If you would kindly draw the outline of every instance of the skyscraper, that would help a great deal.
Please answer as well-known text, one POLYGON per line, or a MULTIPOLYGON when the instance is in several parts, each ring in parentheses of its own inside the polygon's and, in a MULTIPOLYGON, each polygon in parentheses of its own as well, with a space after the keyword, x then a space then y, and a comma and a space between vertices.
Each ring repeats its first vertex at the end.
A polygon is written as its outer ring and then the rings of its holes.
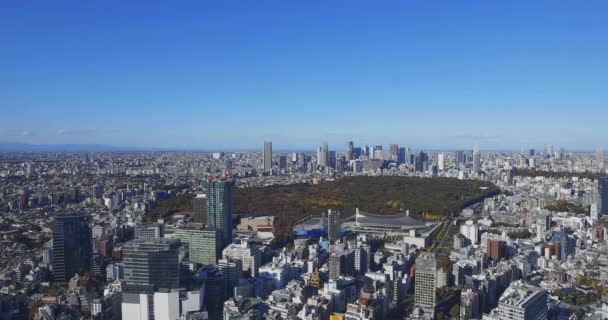
POLYGON ((546 147, 545 151, 545 155, 547 158, 551 158, 553 155, 553 145, 549 144, 546 147))
POLYGON ((382 145, 375 145, 373 149, 373 153, 371 158, 376 159, 382 159, 383 157, 383 153, 382 155, 383 150, 382 145))
POLYGON ((324 168, 329 166, 329 154, 328 145, 327 143, 323 143, 323 144, 318 150, 317 155, 317 159, 318 165, 324 168))
POLYGON ((231 298, 234 294, 234 289, 238 284, 241 277, 243 273, 243 265, 242 261, 234 259, 222 259, 218 261, 218 267, 220 271, 224 274, 226 278, 227 290, 227 296, 231 298))
POLYGON ((180 243, 179 239, 164 239, 136 239, 125 243, 122 248, 123 254, 124 274, 125 282, 129 285, 155 286, 157 288, 175 288, 179 287, 179 262, 178 251, 180 243))
POLYGON ((346 249, 337 252, 331 253, 328 260, 329 276, 330 279, 337 279, 340 275, 351 276, 355 276, 355 254, 354 249, 346 249))
POLYGON ((601 148, 599 148, 598 150, 597 148, 596 155, 597 169, 601 172, 603 172, 605 169, 605 153, 603 149, 601 148))
POLYGON ((391 160, 393 160, 397 161, 398 159, 399 150, 399 146, 396 144, 390 144, 389 148, 389 152, 390 154, 391 160))
POLYGON ((435 289, 436 291, 437 259, 436 254, 428 252, 422 252, 416 260, 415 267, 415 306, 422 308, 425 313, 433 316, 436 303, 436 296, 435 289))
POLYGON ((400 147, 398 150, 397 164, 399 165, 405 163, 406 163, 406 148, 404 147, 400 147))
POLYGON ((463 151, 456 151, 454 155, 455 166, 457 169, 461 169, 461 165, 462 166, 466 163, 465 158, 465 152, 463 151))
POLYGON ((333 243, 340 238, 340 212, 336 210, 333 210, 329 209, 327 218, 328 220, 328 238, 331 244, 332 243, 333 243))
POLYGON ((187 246, 189 255, 189 261, 205 265, 216 264, 221 252, 222 245, 221 242, 222 240, 221 235, 218 229, 208 228, 203 224, 195 223, 191 223, 184 227, 181 227, 175 230, 174 236, 182 241, 187 246))
POLYGON ((279 170, 285 170, 287 167, 287 156, 285 155, 280 155, 279 158, 279 170))
POLYGON ((599 200, 598 207, 599 215, 608 215, 608 177, 603 177, 598 179, 598 190, 599 200))
POLYGON ((84 213, 55 215, 52 227, 53 237, 52 241, 53 245, 52 261, 53 267, 53 279, 56 284, 61 285, 67 284, 72 277, 77 273, 81 275, 87 272, 91 271, 92 255, 92 236, 90 224, 90 216, 84 213))
POLYGON ((440 171, 444 171, 445 169, 445 154, 441 153, 440 152, 437 156, 437 164, 438 168, 440 171))
POLYGON ((203 181, 203 187, 206 191, 207 197, 207 223, 209 227, 219 229, 222 236, 222 248, 223 248, 233 242, 232 231, 232 192, 234 181, 231 179, 217 181, 209 180, 203 181))
POLYGON ((199 194, 192 200, 193 212, 192 217, 192 221, 196 223, 207 223, 207 202, 206 195, 204 194, 199 194))
POLYGON ((478 173, 480 171, 481 167, 481 155, 479 147, 480 146, 476 144, 473 151, 473 171, 474 173, 478 173))
POLYGON ((337 158, 336 151, 329 151, 328 153, 329 157, 328 164, 330 168, 336 169, 337 158))
POLYGON ((264 172, 271 172, 272 170, 272 142, 270 141, 265 141, 264 144, 263 164, 264 168, 264 172))
POLYGON ((346 160, 347 162, 353 160, 354 160, 353 153, 354 144, 353 141, 349 141, 347 145, 346 156, 345 154, 346 160))
POLYGON ((227 278, 216 266, 210 266, 203 270, 205 286, 205 295, 204 304, 208 312, 209 320, 221 320, 223 315, 223 307, 224 303, 227 299, 227 278))
POLYGON ((415 168, 417 172, 425 172, 428 166, 428 154, 422 151, 421 151, 416 159, 415 168))

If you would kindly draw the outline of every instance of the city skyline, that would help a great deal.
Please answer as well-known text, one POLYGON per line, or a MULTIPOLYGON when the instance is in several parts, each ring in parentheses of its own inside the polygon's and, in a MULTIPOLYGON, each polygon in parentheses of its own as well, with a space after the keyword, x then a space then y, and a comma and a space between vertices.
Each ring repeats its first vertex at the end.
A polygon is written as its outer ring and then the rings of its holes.
POLYGON ((40 144, 94 144, 171 149, 237 149, 256 148, 261 140, 272 139, 277 150, 282 146, 312 149, 322 140, 336 146, 352 140, 368 144, 404 142, 420 148, 447 148, 460 149, 478 143, 482 149, 513 149, 550 143, 573 150, 607 149, 608 133, 602 127, 607 114, 605 85, 608 81, 607 42, 602 39, 608 30, 603 15, 608 4, 599 1, 554 3, 550 1, 494 3, 474 1, 464 7, 460 2, 435 5, 418 2, 390 2, 382 5, 349 1, 348 5, 314 2, 300 3, 270 2, 264 3, 241 3, 236 7, 224 3, 130 4, 94 6, 78 2, 30 5, 18 2, 4 4, 0 17, 7 27, 0 31, 6 49, 1 53, 0 109, 5 122, 0 125, 0 141, 40 144))

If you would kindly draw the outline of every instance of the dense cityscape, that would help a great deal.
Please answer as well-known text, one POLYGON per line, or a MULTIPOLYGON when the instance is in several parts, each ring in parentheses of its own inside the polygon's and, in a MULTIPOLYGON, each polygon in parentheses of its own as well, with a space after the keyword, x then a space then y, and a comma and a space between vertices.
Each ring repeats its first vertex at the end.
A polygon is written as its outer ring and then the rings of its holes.
MULTIPOLYGON (((548 145, 540 150, 502 151, 471 150, 427 151, 396 145, 359 146, 351 141, 333 151, 325 142, 314 152, 286 152, 273 150, 272 141, 265 141, 259 152, 0 152, 0 319, 333 319, 605 319, 608 315, 608 236, 604 218, 608 213, 608 187, 604 151, 573 152, 548 145), (365 207, 350 209, 327 198, 322 209, 298 216, 288 211, 233 215, 235 191, 282 186, 318 186, 359 177, 404 182, 422 179, 439 187, 447 181, 482 182, 499 190, 465 202, 453 213, 411 210, 407 202, 388 199, 382 212, 367 212, 365 207), (280 223, 287 224, 288 235, 278 231, 280 223)), ((416 186, 398 184, 403 194, 419 194, 416 186)))
POLYGON ((316 0, 46 1, 0 0, 0 320, 608 320, 608 105, 608 0, 474 0, 440 1, 402 0, 316 0))

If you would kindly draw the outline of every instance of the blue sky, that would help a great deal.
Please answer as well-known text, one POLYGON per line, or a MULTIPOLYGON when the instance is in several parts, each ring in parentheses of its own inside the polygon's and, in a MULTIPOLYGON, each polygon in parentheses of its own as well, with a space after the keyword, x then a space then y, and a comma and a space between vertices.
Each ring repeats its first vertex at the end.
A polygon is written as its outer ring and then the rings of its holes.
POLYGON ((597 0, 575 1, 353 1, 95 1, 0 1, 0 141, 16 141, 41 144, 92 143, 130 146, 217 149, 262 148, 262 140, 271 139, 276 147, 311 148, 325 141, 339 150, 351 139, 357 144, 396 143, 422 148, 472 148, 474 142, 487 149, 539 147, 549 143, 569 149, 608 148, 608 2, 597 0))

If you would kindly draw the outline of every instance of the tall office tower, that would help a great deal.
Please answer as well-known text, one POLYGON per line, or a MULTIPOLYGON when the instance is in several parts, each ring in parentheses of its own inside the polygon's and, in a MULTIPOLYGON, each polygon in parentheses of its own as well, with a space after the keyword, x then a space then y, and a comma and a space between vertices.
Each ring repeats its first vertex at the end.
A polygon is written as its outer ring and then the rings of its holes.
POLYGON ((263 168, 264 172, 271 172, 272 170, 272 142, 270 141, 265 141, 264 144, 263 164, 263 168))
POLYGON ((298 154, 295 152, 293 152, 292 155, 292 163, 294 163, 298 162, 298 154))
POLYGON ((548 316, 547 296, 547 291, 534 286, 524 284, 520 281, 516 281, 511 283, 501 296, 498 302, 498 307, 489 314, 492 319, 503 320, 507 320, 520 319, 525 320, 529 319, 540 320, 546 320, 548 316))
POLYGON ((328 164, 330 168, 336 169, 336 165, 337 161, 336 151, 329 151, 328 156, 328 164))
POLYGON ((464 151, 456 151, 454 155, 455 166, 457 169, 461 169, 461 165, 462 167, 465 163, 465 155, 464 151))
POLYGON ((364 155, 371 158, 370 153, 370 147, 366 145, 363 150, 364 155))
POLYGON ((203 181, 202 185, 206 192, 207 196, 207 226, 220 230, 222 241, 222 248, 223 248, 233 242, 232 229, 232 191, 234 183, 235 182, 231 179, 217 181, 209 180, 203 181))
POLYGON ((318 165, 322 167, 325 167, 329 166, 329 154, 328 145, 329 144, 325 143, 323 145, 318 148, 317 155, 317 161, 318 165))
POLYGON ((261 265, 261 253, 259 249, 247 241, 244 241, 239 244, 238 243, 234 243, 228 246, 223 250, 222 255, 223 259, 229 259, 238 260, 242 261, 243 271, 249 273, 251 277, 256 277, 258 274, 259 268, 261 265))
POLYGON ((353 141, 349 141, 347 145, 347 148, 345 156, 346 157, 346 161, 350 161, 355 159, 353 156, 353 151, 354 145, 353 141))
POLYGON ((546 157, 550 158, 551 157, 553 156, 553 145, 549 144, 546 147, 545 153, 546 157))
POLYGON ((227 297, 234 297, 234 289, 238 284, 241 277, 243 273, 243 266, 242 261, 234 259, 220 259, 218 262, 218 267, 220 271, 224 274, 226 278, 227 290, 227 297))
POLYGON ((203 223, 191 223, 184 227, 181 227, 175 230, 174 237, 180 239, 188 249, 189 257, 189 261, 205 265, 216 264, 217 260, 220 256, 222 246, 221 241, 221 235, 218 229, 208 228, 203 223))
POLYGON ((481 153, 478 144, 476 144, 474 148, 473 155, 473 171, 474 173, 478 173, 480 171, 481 167, 481 153))
POLYGON ((599 214, 600 216, 604 215, 608 215, 608 177, 603 177, 598 179, 598 189, 599 201, 598 206, 599 214))
POLYGON ((224 303, 227 299, 227 280, 225 275, 215 266, 211 266, 203 270, 203 274, 205 285, 205 293, 204 304, 208 312, 208 320, 223 320, 223 307, 224 303))
POLYGON ((192 201, 193 211, 192 218, 192 222, 197 223, 207 223, 207 202, 206 195, 204 194, 197 194, 197 195, 192 201))
POLYGON ((406 148, 404 147, 400 147, 398 150, 397 164, 400 165, 400 164, 404 164, 406 161, 406 148))
POLYGON ((436 303, 436 297, 437 261, 436 254, 428 252, 422 252, 416 260, 415 267, 415 303, 416 307, 420 307, 424 312, 432 317, 434 316, 434 310, 436 303))
POLYGON ((137 223, 134 228, 134 239, 156 238, 160 238, 164 237, 164 225, 157 223, 137 223))
POLYGON ((355 270, 358 275, 364 275, 368 271, 368 267, 370 260, 371 254, 371 250, 370 246, 366 244, 362 244, 355 248, 355 270))
POLYGON ((422 172, 426 171, 428 164, 428 154, 422 151, 421 151, 416 159, 415 168, 417 172, 422 172))
POLYGON ((438 168, 440 171, 444 171, 445 169, 445 154, 441 153, 440 152, 437 156, 437 164, 438 168))
POLYGON ((300 168, 306 167, 306 158, 307 158, 305 154, 303 153, 299 153, 297 159, 297 163, 300 168))
POLYGON ((340 212, 336 210, 333 210, 329 209, 328 211, 328 215, 327 219, 328 223, 328 238, 330 242, 331 243, 335 243, 335 241, 339 239, 341 234, 340 231, 340 212))
POLYGON ((479 226, 472 220, 467 220, 465 223, 460 226, 460 233, 467 239, 471 241, 471 244, 476 244, 480 241, 478 241, 479 235, 479 226))
POLYGON ((336 252, 330 254, 328 263, 329 273, 329 279, 337 279, 340 275, 349 276, 355 276, 355 256, 354 249, 346 249, 336 252))
POLYGON ((287 167, 287 156, 285 155, 280 155, 279 160, 279 170, 285 170, 287 167))
POLYGON ((373 149, 373 153, 371 158, 376 159, 381 159, 383 158, 382 151, 382 145, 375 145, 373 149))
POLYGON ((535 155, 535 149, 531 148, 529 151, 529 156, 534 157, 535 155))
POLYGON ((353 152, 352 159, 350 160, 355 160, 360 158, 362 154, 362 149, 360 147, 357 147, 353 148, 353 152))
POLYGON ((603 172, 605 169, 605 153, 603 149, 602 148, 598 148, 596 152, 596 157, 597 167, 599 171, 603 172))
POLYGON ((66 285, 73 276, 77 273, 83 275, 87 272, 91 271, 93 246, 92 245, 92 234, 90 224, 90 215, 83 213, 76 214, 61 214, 54 217, 52 228, 53 236, 52 240, 53 248, 52 254, 53 276, 54 282, 58 285, 66 285))
POLYGON ((390 144, 389 149, 391 160, 397 161, 398 160, 399 150, 399 146, 396 144, 390 144))
POLYGON ((338 156, 335 161, 335 169, 337 173, 341 173, 345 171, 345 160, 344 156, 338 156))
POLYGON ((178 254, 180 243, 180 239, 163 239, 136 239, 125 243, 122 248, 123 255, 124 275, 125 282, 129 285, 138 286, 154 286, 157 288, 178 288, 180 284, 179 277, 179 259, 178 254))
POLYGON ((410 147, 408 146, 407 145, 405 152, 405 160, 404 158, 405 163, 411 165, 412 163, 412 151, 410 147))

